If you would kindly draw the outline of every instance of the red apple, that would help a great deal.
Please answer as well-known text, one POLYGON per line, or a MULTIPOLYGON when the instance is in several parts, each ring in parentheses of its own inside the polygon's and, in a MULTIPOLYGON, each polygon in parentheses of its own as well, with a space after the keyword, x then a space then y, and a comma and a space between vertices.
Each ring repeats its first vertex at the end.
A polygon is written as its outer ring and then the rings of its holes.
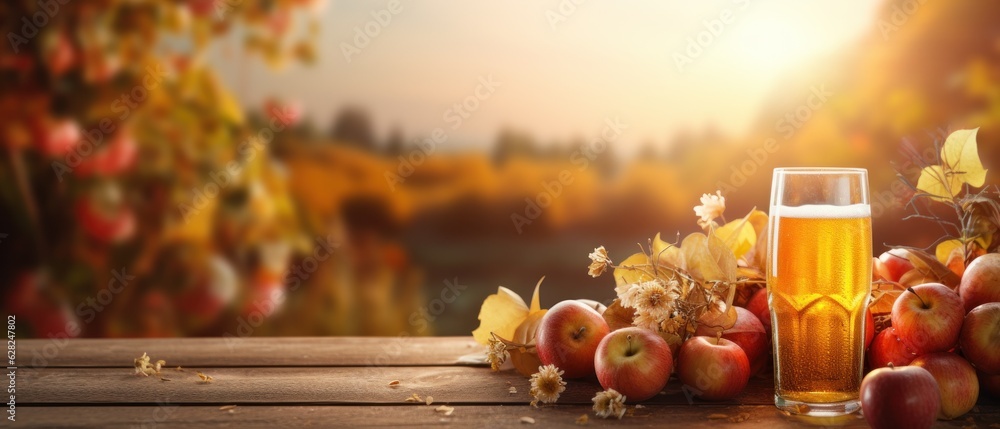
POLYGON ((748 310, 756 316, 764 328, 767 335, 770 338, 772 330, 771 319, 767 297, 767 288, 761 288, 754 293, 748 301, 746 308, 748 310))
POLYGON ((1000 302, 1000 254, 990 253, 979 257, 972 261, 966 269, 959 286, 958 292, 963 302, 965 310, 969 311, 981 304, 989 302, 1000 302))
POLYGON ((614 389, 624 395, 630 400, 637 402, 651 398, 661 391, 667 383, 673 368, 673 360, 669 345, 662 337, 649 330, 635 327, 630 327, 617 330, 604 337, 597 349, 595 359, 595 369, 599 382, 604 389, 614 389))
POLYGON ((977 375, 982 391, 984 391, 995 398, 1000 399, 1000 375, 988 375, 977 371, 977 375))
POLYGON ((80 141, 82 133, 80 128, 76 121, 69 119, 62 119, 51 121, 38 121, 34 125, 35 141, 39 150, 48 157, 62 157, 74 150, 80 141))
MULTIPOLYGON (((737 319, 734 325, 730 328, 722 331, 722 337, 735 343, 744 351, 750 364, 751 374, 755 374, 762 368, 766 358, 769 346, 767 334, 764 327, 756 316, 747 309, 740 307, 734 307, 737 313, 737 319)), ((719 329, 700 324, 695 333, 696 336, 703 336, 714 337, 718 334, 719 329)))
POLYGON ((942 419, 952 419, 968 412, 974 407, 978 399, 979 387, 977 376, 974 368, 965 360, 956 354, 947 352, 938 352, 919 356, 911 362, 911 366, 921 367, 929 371, 934 377, 938 384, 941 401, 941 406, 937 416, 942 419))
POLYGON ((907 365, 917 356, 906 347, 897 336, 894 328, 890 327, 882 331, 875 336, 866 354, 868 365, 871 370, 885 367, 891 364, 898 367, 907 365))
POLYGON ((897 334, 904 344, 918 355, 926 353, 947 351, 953 348, 957 342, 965 312, 960 296, 944 285, 937 283, 927 283, 908 288, 896 300, 891 311, 891 320, 897 334))
POLYGON ((137 221, 133 209, 122 201, 119 188, 113 185, 99 187, 93 190, 85 197, 78 199, 75 204, 75 214, 77 219, 85 232, 97 241, 107 243, 117 243, 131 238, 135 234, 137 221))
POLYGON ((745 353, 737 344, 724 338, 696 336, 684 342, 679 351, 677 363, 678 376, 686 391, 690 390, 695 396, 707 400, 725 400, 733 398, 742 392, 750 377, 749 362, 745 353))
POLYGON ((74 172, 79 177, 88 177, 96 175, 107 176, 112 176, 131 168, 137 159, 138 147, 130 132, 126 130, 121 130, 113 136, 106 146, 96 150, 88 156, 84 157, 74 172))
POLYGON ((903 275, 914 268, 913 264, 909 261, 909 251, 901 248, 895 248, 883 253, 879 257, 880 264, 876 264, 875 268, 879 270, 879 275, 886 280, 894 282, 899 282, 903 275))
POLYGON ((536 346, 541 363, 554 365, 564 371, 565 378, 579 378, 595 374, 595 353, 600 342, 610 331, 608 324, 596 310, 579 301, 570 300, 557 303, 543 316, 536 335, 536 346))
POLYGON ((966 316, 960 333, 959 344, 963 354, 974 367, 978 370, 990 375, 1000 375, 1000 302, 993 302, 980 305, 971 310, 966 316))
POLYGON ((860 399, 864 416, 869 425, 875 429, 903 428, 914 429, 929 429, 934 423, 941 401, 937 382, 930 372, 923 368, 910 366, 897 367, 875 369, 863 378, 860 390, 860 399))

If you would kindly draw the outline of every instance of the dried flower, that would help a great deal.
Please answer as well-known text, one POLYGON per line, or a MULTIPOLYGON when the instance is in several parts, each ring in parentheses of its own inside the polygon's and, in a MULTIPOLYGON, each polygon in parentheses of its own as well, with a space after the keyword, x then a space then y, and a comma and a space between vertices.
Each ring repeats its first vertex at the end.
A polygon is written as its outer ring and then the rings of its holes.
POLYGON ((607 418, 614 416, 620 419, 624 416, 626 409, 625 403, 626 397, 622 395, 614 389, 608 389, 605 391, 599 392, 592 400, 594 404, 593 409, 598 417, 607 418))
POLYGON ((539 371, 531 376, 531 388, 529 393, 535 398, 531 404, 536 407, 538 402, 547 403, 554 403, 558 400, 560 395, 565 389, 566 384, 562 378, 563 371, 559 369, 551 364, 539 367, 539 371))
POLYGON ((669 285, 658 279, 654 280, 640 283, 635 294, 632 298, 632 305, 637 311, 644 312, 660 320, 668 318, 673 308, 673 304, 676 297, 673 291, 678 283, 676 280, 671 280, 669 285))
POLYGON ((488 349, 486 361, 490 363, 492 371, 498 371, 500 367, 506 360, 509 356, 509 353, 506 348, 506 345, 495 336, 495 334, 492 334, 488 342, 488 349))
POLYGON ((661 321, 657 318, 646 312, 636 312, 633 321, 634 326, 649 330, 656 332, 660 331, 661 325, 661 321))
POLYGON ((604 246, 600 246, 588 255, 592 262, 590 263, 588 274, 593 277, 598 277, 603 274, 607 267, 611 265, 612 263, 604 246))
POLYGON ((416 393, 412 393, 411 396, 407 397, 404 402, 424 402, 423 398, 422 398, 416 393))
POLYGON ((516 387, 512 386, 509 389, 509 394, 516 394, 517 392, 517 391, 516 387))
POLYGON ((655 331, 660 331, 662 323, 669 320, 674 311, 675 303, 679 296, 680 283, 674 279, 667 281, 658 279, 616 287, 620 301, 623 306, 636 309, 633 325, 655 331))
POLYGON ((707 228, 715 218, 722 216, 725 209, 725 198, 721 195, 721 191, 717 191, 716 195, 708 194, 704 194, 700 199, 701 205, 693 207, 695 214, 700 217, 697 224, 703 228, 707 228))
POLYGON ((150 371, 151 369, 149 365, 150 357, 144 352, 142 356, 134 359, 135 375, 141 375, 146 376, 150 375, 150 371))

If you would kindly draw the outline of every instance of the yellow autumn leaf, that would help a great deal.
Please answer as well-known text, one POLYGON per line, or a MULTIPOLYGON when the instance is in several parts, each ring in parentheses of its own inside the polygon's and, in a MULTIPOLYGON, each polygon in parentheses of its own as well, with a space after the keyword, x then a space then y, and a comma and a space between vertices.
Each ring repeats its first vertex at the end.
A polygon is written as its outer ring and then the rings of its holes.
POLYGON ((757 237, 754 226, 749 221, 753 211, 744 218, 732 221, 714 230, 715 236, 722 240, 725 245, 731 250, 734 256, 738 259, 747 253, 756 243, 757 237))
POLYGON ((956 239, 952 239, 939 243, 936 248, 935 255, 938 260, 943 263, 947 263, 949 258, 953 250, 962 246, 961 241, 956 239))
POLYGON ((541 311, 540 302, 540 285, 544 280, 544 275, 536 284, 533 294, 529 310, 529 314, 535 313, 541 311))
POLYGON ((949 201, 961 191, 961 182, 957 176, 950 174, 943 166, 934 165, 923 168, 917 182, 917 189, 929 195, 929 198, 940 201, 949 201))
POLYGON ((614 272, 614 276, 617 286, 627 285, 644 281, 653 280, 650 276, 646 275, 639 266, 650 264, 649 258, 644 253, 636 253, 618 264, 619 268, 615 268, 614 272))
POLYGON ((480 326, 472 332, 474 339, 481 344, 487 344, 491 334, 494 333, 503 338, 512 338, 516 329, 529 314, 529 308, 520 296, 505 287, 499 286, 496 294, 489 295, 484 301, 479 314, 480 326))
POLYGON ((674 267, 674 268, 685 269, 684 257, 680 248, 662 240, 658 232, 652 242, 652 255, 660 265, 668 265, 674 267))
POLYGON ((681 249, 684 255, 688 271, 696 278, 700 280, 719 281, 736 281, 737 261, 731 250, 715 235, 707 236, 701 233, 694 233, 687 236, 681 244, 681 249))
POLYGON ((946 168, 952 176, 961 183, 966 183, 977 188, 984 185, 987 172, 984 168, 979 157, 976 136, 979 128, 968 130, 957 130, 948 136, 941 150, 941 156, 942 166, 946 168))

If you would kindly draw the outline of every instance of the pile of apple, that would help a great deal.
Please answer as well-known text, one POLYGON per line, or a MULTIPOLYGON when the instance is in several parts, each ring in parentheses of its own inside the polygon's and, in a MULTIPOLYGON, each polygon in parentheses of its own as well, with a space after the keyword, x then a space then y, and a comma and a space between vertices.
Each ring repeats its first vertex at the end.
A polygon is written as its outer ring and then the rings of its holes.
MULTIPOLYGON (((868 422, 874 427, 930 427, 936 418, 951 419, 967 413, 976 405, 981 385, 989 393, 1000 397, 1000 255, 991 253, 975 258, 964 271, 956 291, 940 283, 925 283, 908 288, 895 299, 891 311, 891 326, 879 333, 871 343, 866 355, 868 366, 872 371, 864 378, 861 388, 862 409, 868 422)), ((886 280, 897 282, 914 269, 904 249, 894 249, 880 256, 875 264, 877 273, 886 280)))
POLYGON ((680 346, 675 361, 674 352, 664 338, 650 330, 636 327, 628 327, 612 331, 601 313, 583 302, 570 300, 557 303, 543 317, 536 331, 536 344, 539 360, 544 364, 551 364, 563 370, 566 378, 583 378, 595 375, 604 389, 614 389, 627 397, 629 402, 638 402, 651 398, 663 390, 676 366, 676 372, 686 394, 706 400, 723 400, 730 399, 741 393, 753 372, 763 367, 769 357, 769 341, 764 326, 753 313, 743 308, 737 308, 737 322, 732 328, 720 333, 704 327, 680 346))

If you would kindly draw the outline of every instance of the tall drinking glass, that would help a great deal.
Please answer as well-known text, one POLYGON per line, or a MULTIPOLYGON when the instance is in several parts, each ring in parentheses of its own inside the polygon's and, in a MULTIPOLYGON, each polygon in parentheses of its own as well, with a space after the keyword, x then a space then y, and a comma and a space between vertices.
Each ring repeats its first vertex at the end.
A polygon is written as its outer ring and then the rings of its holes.
POLYGON ((863 357, 866 311, 871 290, 872 268, 872 239, 867 170, 832 168, 781 168, 773 170, 767 256, 767 294, 772 319, 775 360, 775 403, 778 408, 797 414, 826 416, 852 413, 860 408, 859 392, 863 374, 863 357))

